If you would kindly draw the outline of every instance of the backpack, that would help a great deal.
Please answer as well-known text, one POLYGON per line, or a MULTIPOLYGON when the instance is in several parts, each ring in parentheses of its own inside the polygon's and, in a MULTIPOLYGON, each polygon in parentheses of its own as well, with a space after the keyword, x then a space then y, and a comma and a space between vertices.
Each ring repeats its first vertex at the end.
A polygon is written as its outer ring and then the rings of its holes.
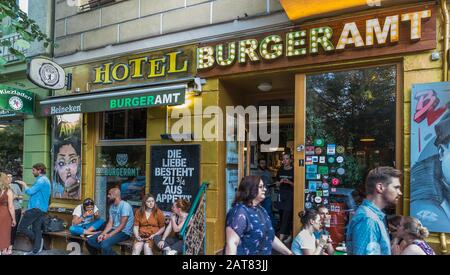
POLYGON ((43 228, 43 232, 53 232, 64 231, 65 229, 64 222, 65 221, 55 216, 52 217, 47 215, 47 216, 44 217, 43 228))

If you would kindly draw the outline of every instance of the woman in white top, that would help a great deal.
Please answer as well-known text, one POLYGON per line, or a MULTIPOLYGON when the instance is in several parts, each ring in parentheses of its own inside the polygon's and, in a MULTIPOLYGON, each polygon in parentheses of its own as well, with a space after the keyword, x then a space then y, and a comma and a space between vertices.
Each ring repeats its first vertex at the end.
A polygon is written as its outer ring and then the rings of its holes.
POLYGON ((301 230, 294 240, 292 244, 292 252, 296 255, 316 255, 333 254, 334 250, 331 244, 332 241, 329 235, 322 234, 318 241, 315 237, 314 232, 320 231, 322 225, 321 220, 320 214, 315 210, 305 210, 307 211, 302 211, 298 214, 301 220, 302 225, 303 225, 301 230))

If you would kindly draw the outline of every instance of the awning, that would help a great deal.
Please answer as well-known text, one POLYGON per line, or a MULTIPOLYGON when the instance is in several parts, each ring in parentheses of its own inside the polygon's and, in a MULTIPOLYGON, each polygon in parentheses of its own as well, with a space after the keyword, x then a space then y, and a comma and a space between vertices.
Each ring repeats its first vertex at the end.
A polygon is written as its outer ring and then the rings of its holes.
POLYGON ((3 85, 0 84, 0 110, 13 112, 16 113, 20 113, 33 114, 34 106, 34 100, 35 96, 34 93, 28 91, 15 88, 3 85))
POLYGON ((38 113, 43 116, 47 116, 74 113, 83 113, 100 112, 117 110, 147 108, 156 106, 179 105, 184 104, 187 84, 179 84, 167 86, 153 87, 141 89, 134 89, 114 91, 115 92, 108 91, 87 93, 54 97, 43 100, 39 102, 38 113))
POLYGON ((418 0, 344 0, 346 1, 338 0, 279 0, 282 6, 289 18, 292 21, 326 15, 335 14, 342 14, 359 10, 363 10, 373 8, 377 8, 390 6, 404 3, 415 2, 422 2, 418 0))

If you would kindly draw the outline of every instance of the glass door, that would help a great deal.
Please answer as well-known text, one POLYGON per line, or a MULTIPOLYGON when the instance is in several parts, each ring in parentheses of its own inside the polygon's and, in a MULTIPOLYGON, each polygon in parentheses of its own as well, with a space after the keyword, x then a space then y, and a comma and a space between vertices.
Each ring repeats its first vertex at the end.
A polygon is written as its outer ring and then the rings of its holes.
POLYGON ((378 166, 396 166, 396 109, 397 69, 395 65, 307 75, 304 81, 305 104, 304 149, 302 156, 304 160, 304 208, 309 209, 324 205, 328 208, 331 218, 326 230, 330 232, 335 246, 345 240, 345 229, 352 214, 362 201, 365 195, 364 187, 365 175, 371 169, 378 166))

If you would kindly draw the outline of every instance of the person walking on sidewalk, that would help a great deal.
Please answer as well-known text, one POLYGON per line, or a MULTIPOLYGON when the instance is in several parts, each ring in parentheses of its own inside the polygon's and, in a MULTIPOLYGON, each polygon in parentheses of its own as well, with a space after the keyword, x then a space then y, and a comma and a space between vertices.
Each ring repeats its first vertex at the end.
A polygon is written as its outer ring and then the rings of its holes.
POLYGON ((16 224, 13 202, 13 197, 14 195, 10 188, 10 180, 5 173, 0 173, 0 255, 12 255, 11 240, 11 230, 16 224))
POLYGON ((347 253, 353 255, 391 255, 391 246, 387 226, 386 215, 381 211, 387 207, 396 204, 402 194, 400 180, 401 172, 391 167, 378 167, 370 171, 366 179, 366 183, 367 197, 360 206, 351 220, 347 232, 347 253))
POLYGON ((261 202, 265 199, 265 186, 260 176, 246 176, 240 182, 232 208, 228 212, 226 218, 226 236, 225 255, 271 255, 273 250, 285 255, 294 255, 286 245, 277 238, 269 216, 266 210, 261 206, 261 202))
POLYGON ((42 225, 45 215, 48 211, 51 191, 51 187, 50 182, 46 175, 46 166, 42 163, 35 163, 32 168, 32 175, 36 178, 31 188, 23 181, 15 181, 21 184, 25 194, 29 196, 28 208, 24 214, 18 228, 18 232, 27 236, 33 243, 33 250, 25 254, 30 255, 37 254, 41 252, 43 248, 42 229, 42 225))

